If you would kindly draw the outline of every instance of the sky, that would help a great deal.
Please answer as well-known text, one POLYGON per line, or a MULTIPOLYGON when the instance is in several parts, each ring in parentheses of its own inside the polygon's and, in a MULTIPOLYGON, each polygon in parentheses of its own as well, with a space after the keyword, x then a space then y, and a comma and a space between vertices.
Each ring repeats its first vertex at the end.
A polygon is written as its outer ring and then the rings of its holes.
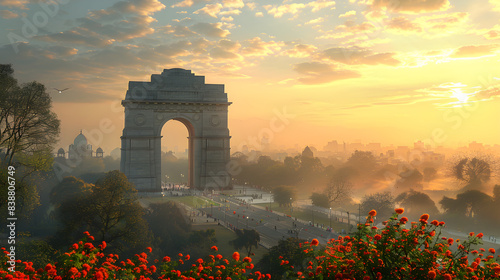
MULTIPOLYGON (((11 63, 20 82, 38 81, 46 85, 52 97, 54 110, 62 122, 60 140, 56 148, 68 146, 82 129, 95 148, 99 146, 107 152, 120 146, 124 114, 120 102, 124 99, 129 81, 150 81, 150 74, 158 74, 169 68, 183 68, 206 77, 206 83, 224 84, 231 105, 228 110, 232 152, 245 146, 259 150, 261 138, 266 137, 273 148, 303 147, 311 144, 320 149, 332 140, 353 142, 409 145, 420 140, 432 146, 458 146, 474 141, 492 145, 500 142, 500 106, 498 97, 500 93, 500 0, 459 1, 451 0, 312 0, 247 1, 237 0, 212 1, 208 0, 56 0, 0 0, 0 63, 11 63), (70 88, 60 93, 53 89, 70 88)), ((186 144, 187 130, 181 123, 167 122, 162 132, 170 147, 178 146, 181 151, 186 144)))

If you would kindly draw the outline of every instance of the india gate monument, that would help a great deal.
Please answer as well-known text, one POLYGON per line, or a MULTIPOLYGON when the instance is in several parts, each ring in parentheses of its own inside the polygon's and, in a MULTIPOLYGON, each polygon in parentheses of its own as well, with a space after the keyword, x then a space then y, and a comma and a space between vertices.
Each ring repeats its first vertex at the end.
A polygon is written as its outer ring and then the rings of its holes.
POLYGON ((228 101, 223 84, 205 84, 205 76, 197 76, 189 70, 176 68, 164 70, 162 74, 152 74, 150 82, 144 82, 130 81, 126 96, 122 103, 125 109, 125 121, 121 143, 121 170, 136 187, 138 191, 161 191, 161 138, 169 135, 161 135, 163 125, 170 120, 176 120, 184 124, 188 131, 188 158, 189 164, 188 183, 190 187, 202 190, 227 188, 231 186, 231 178, 227 170, 230 159, 230 138, 228 126, 228 106, 232 103, 228 101))

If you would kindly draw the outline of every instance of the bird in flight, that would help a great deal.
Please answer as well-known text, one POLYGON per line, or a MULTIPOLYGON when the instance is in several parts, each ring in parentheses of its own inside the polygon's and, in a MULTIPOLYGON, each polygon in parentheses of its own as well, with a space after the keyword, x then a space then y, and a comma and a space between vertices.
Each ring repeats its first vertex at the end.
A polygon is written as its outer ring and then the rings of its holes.
POLYGON ((60 93, 63 93, 61 92, 66 90, 70 88, 67 88, 60 90, 56 88, 53 88, 60 93))

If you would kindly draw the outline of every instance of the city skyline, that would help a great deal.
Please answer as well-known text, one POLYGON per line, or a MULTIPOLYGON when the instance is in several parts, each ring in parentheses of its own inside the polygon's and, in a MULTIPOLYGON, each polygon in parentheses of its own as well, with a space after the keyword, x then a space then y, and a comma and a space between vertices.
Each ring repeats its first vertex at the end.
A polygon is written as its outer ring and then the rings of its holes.
MULTIPOLYGON (((54 110, 62 121, 61 137, 55 148, 67 146, 82 128, 94 146, 109 151, 120 146, 124 114, 120 102, 124 99, 128 81, 149 81, 151 74, 160 74, 164 68, 185 68, 205 77, 208 84, 224 84, 230 102, 229 121, 232 148, 236 151, 266 136, 271 146, 279 148, 312 145, 321 150, 332 138, 340 141, 408 145, 420 140, 435 146, 458 147, 475 141, 490 145, 498 143, 500 131, 494 129, 500 120, 497 97, 500 93, 500 74, 498 69, 500 30, 500 1, 494 0, 476 2, 439 0, 414 2, 405 0, 295 1, 188 0, 166 1, 153 0, 73 1, 44 2, 20 0, 0 0, 0 51, 1 63, 13 63, 15 77, 21 82, 37 81, 45 84, 53 99, 54 110)), ((171 137, 180 150, 186 144, 187 130, 182 124, 169 122, 163 130, 163 138, 171 137)))

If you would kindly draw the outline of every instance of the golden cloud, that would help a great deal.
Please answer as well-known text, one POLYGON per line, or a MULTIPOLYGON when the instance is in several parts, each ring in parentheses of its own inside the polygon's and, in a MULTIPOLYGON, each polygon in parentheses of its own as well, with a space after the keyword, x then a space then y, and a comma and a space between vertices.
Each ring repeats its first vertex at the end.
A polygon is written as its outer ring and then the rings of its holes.
POLYGON ((371 5, 372 9, 386 9, 392 12, 414 13, 433 12, 440 11, 444 11, 450 8, 450 4, 448 0, 421 0, 417 1, 413 0, 396 0, 398 1, 390 0, 372 0, 371 5))

